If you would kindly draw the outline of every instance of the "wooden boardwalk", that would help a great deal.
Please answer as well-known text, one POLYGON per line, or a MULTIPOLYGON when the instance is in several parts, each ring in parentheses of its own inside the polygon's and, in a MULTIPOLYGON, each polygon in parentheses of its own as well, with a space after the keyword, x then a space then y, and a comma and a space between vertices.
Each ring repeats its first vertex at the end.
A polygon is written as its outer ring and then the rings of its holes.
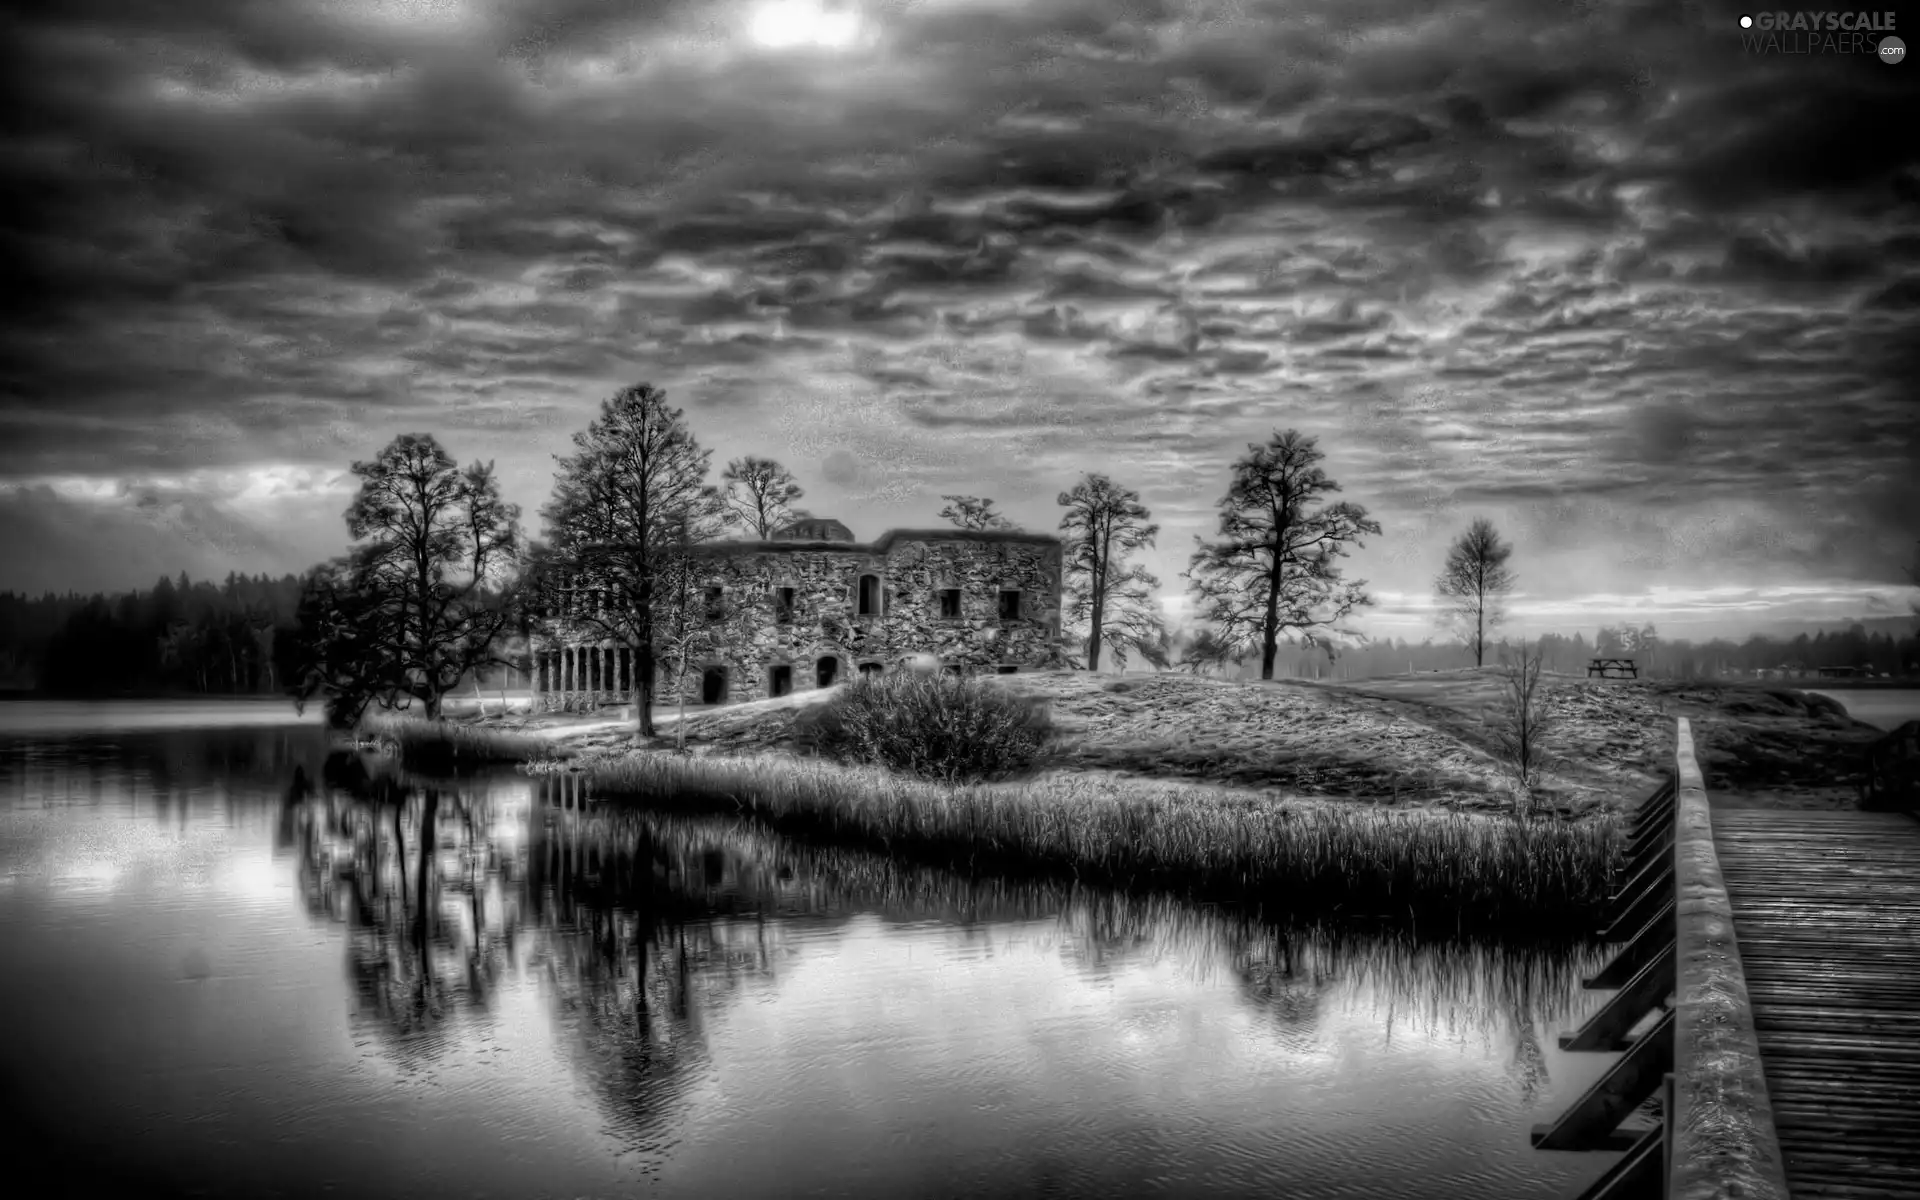
POLYGON ((1920 1198, 1920 820, 1902 813, 1717 811, 1712 816, 1714 842, 1734 914, 1734 925, 1789 1189, 1794 1199, 1881 1197, 1920 1198))

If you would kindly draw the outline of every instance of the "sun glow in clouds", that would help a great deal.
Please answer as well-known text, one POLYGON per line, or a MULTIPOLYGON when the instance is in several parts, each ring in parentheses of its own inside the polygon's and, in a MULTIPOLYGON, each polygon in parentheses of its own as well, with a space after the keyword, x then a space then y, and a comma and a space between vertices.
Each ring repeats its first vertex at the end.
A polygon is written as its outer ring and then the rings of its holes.
POLYGON ((835 49, 851 46, 860 37, 861 25, 857 12, 839 7, 830 11, 814 0, 769 0, 756 8, 749 20, 748 34, 755 43, 771 48, 782 49, 810 46, 835 49))

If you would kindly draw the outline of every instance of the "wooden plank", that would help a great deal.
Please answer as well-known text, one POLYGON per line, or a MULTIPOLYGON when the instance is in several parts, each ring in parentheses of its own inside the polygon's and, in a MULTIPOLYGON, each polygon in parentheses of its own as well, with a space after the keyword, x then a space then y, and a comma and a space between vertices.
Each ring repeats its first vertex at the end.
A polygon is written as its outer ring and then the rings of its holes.
POLYGON ((1608 989, 1622 987, 1666 947, 1673 945, 1675 936, 1675 904, 1670 898, 1656 914, 1596 975, 1584 981, 1582 986, 1588 989, 1608 989))
POLYGON ((1672 856, 1662 855, 1650 858, 1633 870, 1626 880, 1608 900, 1609 921, 1615 922, 1619 921, 1619 913, 1641 896, 1646 885, 1663 872, 1672 870, 1672 856))
POLYGON ((1920 989, 1920 824, 1903 814, 1742 812, 1715 814, 1715 840, 1729 897, 1789 1186, 1795 1199, 1920 1196, 1920 989))
POLYGON ((1611 1133, 1659 1087, 1662 1076, 1673 1067, 1674 1037, 1674 1014, 1669 1010, 1649 1032, 1616 1060, 1604 1075, 1551 1124, 1536 1126, 1532 1133, 1533 1146, 1540 1149, 1574 1150, 1591 1148, 1596 1141, 1611 1133))
POLYGON ((1664 904, 1671 904, 1674 891, 1674 869, 1669 858, 1662 868, 1642 885, 1642 889, 1620 912, 1610 924, 1599 932, 1600 940, 1615 941, 1632 935, 1642 928, 1664 904))
POLYGON ((1670 941, 1665 948, 1642 968, 1574 1033, 1560 1037, 1561 1049, 1571 1051, 1617 1051, 1625 1048, 1625 1037, 1649 1013, 1660 1006, 1673 989, 1675 977, 1675 948, 1670 941))
POLYGON ((1579 1200, 1642 1200, 1663 1195, 1662 1179, 1665 1145, 1663 1130, 1656 1127, 1638 1138, 1623 1156, 1586 1190, 1580 1194, 1579 1200))

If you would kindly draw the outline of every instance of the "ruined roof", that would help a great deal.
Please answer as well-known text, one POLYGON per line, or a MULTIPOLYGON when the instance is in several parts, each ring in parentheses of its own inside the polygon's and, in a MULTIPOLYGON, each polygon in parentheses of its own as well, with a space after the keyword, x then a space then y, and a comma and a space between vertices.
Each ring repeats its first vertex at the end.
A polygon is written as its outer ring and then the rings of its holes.
POLYGON ((1019 531, 993 530, 969 530, 948 527, 936 529, 889 530, 871 543, 834 540, 804 540, 780 537, 770 541, 731 541, 703 543, 695 549, 699 553, 724 554, 770 551, 825 550, 853 553, 885 554, 897 543, 915 541, 961 541, 995 544, 1058 545, 1059 539, 1052 535, 1019 531))
POLYGON ((875 552, 884 552, 897 542, 908 541, 968 541, 1009 544, 1055 544, 1059 539, 1052 534, 1033 533, 1022 530, 967 530, 951 527, 931 529, 911 530, 890 530, 880 536, 873 544, 875 552))
POLYGON ((791 522, 773 533, 773 540, 852 543, 856 540, 850 528, 834 518, 804 517, 791 522))

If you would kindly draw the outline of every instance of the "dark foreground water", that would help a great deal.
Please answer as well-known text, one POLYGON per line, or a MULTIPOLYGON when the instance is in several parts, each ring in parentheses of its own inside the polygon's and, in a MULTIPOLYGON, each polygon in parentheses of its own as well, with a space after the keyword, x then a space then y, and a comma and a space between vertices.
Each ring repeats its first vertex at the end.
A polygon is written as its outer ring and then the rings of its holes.
POLYGON ((1535 1152, 1526 1137, 1604 1069, 1608 1056, 1559 1054, 1553 1037, 1595 1004, 1576 984, 1592 958, 1275 928, 1182 905, 901 869, 873 856, 797 846, 735 823, 603 809, 556 782, 512 777, 433 787, 326 760, 322 732, 265 707, 0 706, 0 1050, 8 1172, 28 1195, 459 1197, 1104 1197, 1137 1195, 1529 1199, 1573 1196, 1612 1156, 1535 1152))

